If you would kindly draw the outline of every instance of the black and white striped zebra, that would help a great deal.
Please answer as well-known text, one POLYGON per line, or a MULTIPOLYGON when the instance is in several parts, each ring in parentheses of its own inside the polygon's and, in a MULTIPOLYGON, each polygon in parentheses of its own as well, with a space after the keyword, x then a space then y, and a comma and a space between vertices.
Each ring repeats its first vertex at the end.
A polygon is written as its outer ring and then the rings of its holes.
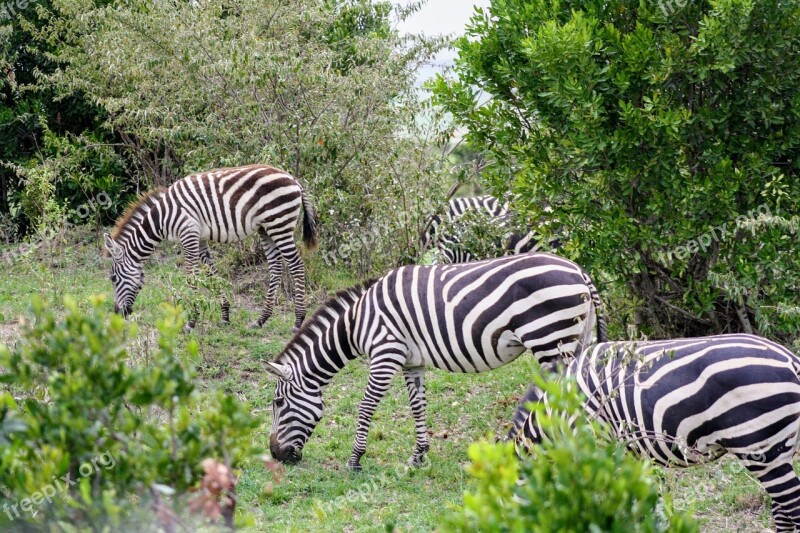
MULTIPOLYGON (((456 228, 467 213, 478 213, 489 223, 500 227, 508 226, 510 229, 496 245, 500 255, 517 254, 542 250, 538 234, 534 231, 523 232, 511 229, 512 216, 507 203, 502 203, 494 196, 484 196, 456 198, 449 200, 446 216, 434 215, 423 240, 423 250, 435 246, 443 263, 462 263, 484 258, 476 257, 461 244, 456 228)), ((558 241, 554 240, 547 244, 548 251, 558 246, 558 241)))
MULTIPOLYGON (((338 294, 321 307, 267 369, 279 377, 275 392, 270 447, 274 458, 287 462, 299 460, 301 451, 323 414, 322 392, 337 372, 359 355, 367 355, 370 367, 368 385, 360 405, 355 441, 348 467, 359 470, 372 417, 396 373, 403 371, 416 428, 416 447, 410 463, 420 464, 429 447, 424 382, 425 366, 466 373, 489 371, 511 362, 528 349, 544 364, 573 353, 591 307, 601 307, 599 296, 587 274, 573 262, 550 254, 525 254, 467 264, 401 267, 381 278, 338 294)), ((598 313, 598 337, 604 339, 605 324, 598 313)))
MULTIPOLYGON (((778 531, 800 530, 800 480, 794 471, 792 461, 800 433, 800 358, 774 342, 752 335, 739 334, 659 341, 602 343, 589 348, 567 365, 565 374, 576 378, 577 384, 585 397, 584 407, 588 414, 608 423, 615 437, 626 443, 628 448, 663 465, 691 466, 713 460, 729 452, 741 459, 749 472, 757 478, 772 498, 772 512, 778 531)), ((517 453, 527 451, 531 443, 541 440, 542 430, 535 415, 525 411, 515 416, 517 453)), ((536 387, 529 390, 526 400, 547 402, 547 397, 536 387)))
MULTIPOLYGON (((290 174, 269 166, 253 165, 235 168, 225 168, 188 176, 176 182, 168 188, 151 191, 143 196, 121 217, 111 235, 105 233, 105 246, 112 259, 110 278, 114 287, 115 311, 128 316, 144 281, 143 264, 161 241, 168 240, 182 244, 186 272, 193 275, 200 263, 206 264, 215 275, 216 271, 207 241, 236 242, 258 232, 269 266, 269 279, 266 304, 255 326, 261 327, 271 315, 281 275, 282 259, 286 261, 294 283, 295 327, 299 328, 306 314, 305 295, 305 269, 294 239, 294 229, 303 209, 303 239, 307 247, 315 248, 317 237, 314 211, 302 187, 290 174)), ((225 323, 229 318, 229 304, 223 295, 222 313, 225 323)))

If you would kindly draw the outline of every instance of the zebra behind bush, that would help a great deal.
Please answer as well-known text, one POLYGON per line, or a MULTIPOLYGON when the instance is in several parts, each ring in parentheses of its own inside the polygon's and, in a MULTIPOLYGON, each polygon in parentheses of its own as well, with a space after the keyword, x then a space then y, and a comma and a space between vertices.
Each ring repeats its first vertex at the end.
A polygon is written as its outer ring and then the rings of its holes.
MULTIPOLYGON (((112 235, 105 234, 105 246, 112 258, 110 278, 114 287, 115 311, 128 316, 144 281, 142 264, 154 251, 157 244, 164 240, 179 242, 183 249, 186 272, 193 275, 200 263, 206 264, 214 275, 216 271, 207 241, 236 242, 258 232, 269 266, 269 279, 265 306, 255 326, 260 327, 271 317, 282 269, 282 259, 286 261, 294 283, 295 327, 300 328, 306 314, 305 295, 305 269, 294 239, 294 229, 303 207, 303 240, 309 249, 316 247, 317 235, 314 211, 303 189, 291 175, 270 166, 252 165, 241 167, 220 169, 188 176, 176 182, 168 188, 152 191, 139 198, 118 221, 112 235)), ((229 321, 229 304, 223 295, 222 316, 224 322, 229 321)))
MULTIPOLYGON (((565 374, 576 378, 578 386, 586 398, 583 405, 587 413, 608 423, 615 437, 627 444, 628 448, 663 465, 689 466, 715 460, 729 451, 738 457, 772 497, 772 512, 778 531, 792 531, 800 526, 800 480, 794 471, 792 461, 800 433, 800 358, 781 346, 758 336, 740 334, 646 342, 609 342, 590 347, 568 365, 565 374)), ((513 423, 518 454, 528 451, 532 443, 540 441, 543 433, 535 415, 526 410, 516 414, 513 423)), ((525 397, 528 402, 547 401, 541 390, 533 386, 525 397)))
MULTIPOLYGON (((512 226, 512 215, 507 204, 490 195, 485 196, 454 198, 449 201, 447 212, 444 217, 437 215, 433 216, 423 238, 423 249, 428 249, 435 245, 443 263, 458 263, 487 258, 477 257, 463 245, 457 234, 460 226, 467 226, 477 223, 484 223, 510 229, 495 246, 500 255, 517 254, 541 250, 539 235, 534 231, 515 231, 512 226), (480 217, 480 221, 465 221, 472 213, 480 217)), ((558 246, 558 240, 553 240, 546 246, 551 250, 558 246)))
MULTIPOLYGON (((571 355, 584 328, 592 327, 585 319, 591 310, 602 305, 591 279, 576 263, 548 254, 525 254, 465 264, 401 267, 383 277, 337 294, 318 310, 267 369, 279 377, 275 392, 270 447, 274 458, 287 462, 299 461, 303 447, 323 415, 322 393, 335 374, 358 355, 367 355, 370 367, 367 389, 360 404, 355 442, 348 466, 359 470, 372 417, 396 373, 403 372, 416 428, 416 446, 409 462, 420 465, 429 447, 424 380, 425 366, 466 373, 489 371, 509 363, 529 349, 544 364, 571 355)), ((598 312, 597 327, 599 339, 605 339, 605 323, 598 312)))

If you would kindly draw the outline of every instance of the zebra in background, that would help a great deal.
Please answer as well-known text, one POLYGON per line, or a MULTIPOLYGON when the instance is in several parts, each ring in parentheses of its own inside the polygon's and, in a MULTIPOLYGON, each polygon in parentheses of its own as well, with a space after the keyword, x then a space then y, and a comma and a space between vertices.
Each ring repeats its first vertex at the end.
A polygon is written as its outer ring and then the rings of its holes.
MULTIPOLYGON (((444 263, 459 263, 480 259, 464 248, 452 228, 448 230, 444 226, 451 226, 458 223, 466 214, 472 212, 479 213, 488 218, 490 223, 502 226, 510 226, 512 221, 512 214, 507 203, 501 203, 495 196, 486 195, 482 196, 457 198, 449 200, 447 214, 443 217, 437 214, 433 216, 423 237, 423 249, 429 249, 435 246, 444 263)), ((497 243, 499 249, 503 249, 504 255, 517 254, 541 250, 538 235, 535 231, 523 232, 513 230, 504 235, 503 242, 497 243)), ((554 239, 548 243, 548 248, 552 250, 560 244, 554 239)))
POLYGON ((425 366, 463 373, 483 372, 501 367, 530 349, 541 363, 550 363, 573 352, 581 332, 592 324, 585 320, 590 309, 597 309, 598 338, 605 339, 605 324, 599 310, 602 304, 591 279, 577 264, 551 254, 526 254, 465 264, 401 267, 383 277, 337 294, 318 310, 267 369, 279 377, 275 392, 270 445, 273 457, 284 462, 299 461, 303 447, 323 415, 322 391, 348 362, 363 354, 369 357, 369 382, 360 405, 354 447, 347 466, 359 470, 372 417, 395 375, 402 370, 415 422, 416 446, 409 463, 419 466, 429 448, 424 380, 425 366))
MULTIPOLYGON (((296 179, 287 173, 269 166, 252 165, 241 167, 220 169, 188 176, 176 182, 168 188, 148 192, 132 205, 118 221, 112 235, 105 234, 105 247, 112 259, 110 278, 114 288, 115 311, 128 316, 144 281, 142 264, 154 251, 157 244, 166 239, 180 244, 183 250, 187 274, 192 275, 200 263, 207 265, 213 274, 217 274, 207 241, 236 242, 258 232, 269 266, 269 281, 265 306, 254 327, 261 327, 271 316, 282 271, 282 259, 287 262, 294 284, 295 328, 299 328, 305 317, 305 269, 294 239, 294 229, 303 208, 303 240, 309 249, 316 247, 317 235, 314 211, 305 192, 296 179)), ((229 322, 229 303, 223 295, 222 320, 229 322)))
MULTIPOLYGON (((792 460, 800 434, 800 358, 781 346, 763 338, 744 334, 658 341, 601 343, 588 349, 567 365, 565 375, 574 377, 585 398, 583 405, 587 413, 608 423, 614 436, 624 442, 633 451, 662 465, 690 466, 714 460, 728 452, 736 455, 772 497, 772 514, 778 531, 792 531, 800 526, 800 480, 793 470, 792 460)), ((530 444, 541 441, 542 431, 534 414, 525 411, 514 416, 515 444, 519 455, 529 450, 530 444)), ((526 396, 527 401, 548 401, 541 389, 533 387, 526 396)))

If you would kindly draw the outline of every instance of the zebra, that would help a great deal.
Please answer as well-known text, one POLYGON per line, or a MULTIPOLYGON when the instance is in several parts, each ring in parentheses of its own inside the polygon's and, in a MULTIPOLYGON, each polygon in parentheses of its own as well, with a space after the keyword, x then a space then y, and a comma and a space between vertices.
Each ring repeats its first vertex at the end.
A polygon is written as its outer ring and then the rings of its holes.
POLYGON ((597 310, 597 338, 605 340, 605 323, 599 311, 602 302, 589 276, 576 263, 550 254, 534 253, 464 264, 400 267, 379 278, 336 294, 317 311, 274 360, 266 364, 267 370, 278 376, 274 399, 270 446, 273 457, 288 464, 300 460, 303 447, 323 415, 322 392, 336 373, 357 356, 368 356, 370 369, 367 389, 360 404, 355 440, 348 467, 360 471, 372 416, 395 375, 402 370, 415 422, 416 446, 409 463, 420 466, 429 447, 426 422, 425 367, 434 367, 453 372, 473 373, 495 369, 517 359, 527 348, 545 365, 572 353, 582 330, 592 325, 585 321, 589 308, 597 310))
MULTIPOLYGON (((443 226, 451 226, 458 223, 467 213, 476 212, 488 218, 490 222, 501 226, 510 225, 512 221, 512 214, 507 203, 501 203, 495 196, 485 195, 473 197, 454 198, 449 201, 447 213, 444 218, 438 214, 433 216, 423 237, 423 249, 428 249, 435 244, 443 263, 456 263, 467 262, 479 259, 461 245, 458 237, 452 229, 446 231, 443 226)), ((541 247, 538 234, 534 231, 525 232, 515 231, 510 231, 504 235, 503 242, 498 244, 498 249, 503 251, 505 255, 539 251, 541 247)), ((560 243, 554 239, 548 243, 549 250, 555 249, 560 243)))
MULTIPOLYGON (((792 460, 800 435, 800 358, 780 345, 760 337, 747 334, 728 334, 696 338, 637 342, 608 342, 589 347, 567 365, 563 375, 575 377, 577 385, 585 397, 583 407, 589 416, 608 422, 613 436, 626 443, 629 449, 662 465, 690 466, 714 460, 729 452, 741 459, 749 472, 756 477, 772 498, 772 514, 778 531, 792 531, 800 526, 800 480, 793 470, 792 460)), ((532 443, 541 441, 543 433, 534 412, 516 413, 513 421, 514 443, 520 458, 528 452, 532 443)), ((536 386, 526 394, 525 401, 547 402, 547 396, 536 386)))
MULTIPOLYGON (((284 171, 265 165, 252 165, 234 168, 226 168, 190 175, 165 188, 150 191, 140 197, 117 222, 112 234, 104 233, 105 247, 112 259, 110 277, 114 290, 114 310, 127 317, 144 282, 143 263, 154 251, 157 244, 163 240, 179 242, 183 250, 186 270, 191 276, 201 263, 207 265, 212 274, 217 274, 207 241, 237 242, 255 233, 259 234, 261 245, 269 263, 269 279, 266 302, 258 320, 252 327, 261 327, 271 316, 281 275, 282 259, 287 262, 294 284, 295 328, 299 328, 305 317, 305 268, 294 240, 294 228, 303 208, 303 239, 308 249, 315 249, 317 242, 317 231, 314 210, 305 192, 296 179, 284 171)), ((222 321, 228 323, 230 304, 223 295, 222 300, 222 321)))

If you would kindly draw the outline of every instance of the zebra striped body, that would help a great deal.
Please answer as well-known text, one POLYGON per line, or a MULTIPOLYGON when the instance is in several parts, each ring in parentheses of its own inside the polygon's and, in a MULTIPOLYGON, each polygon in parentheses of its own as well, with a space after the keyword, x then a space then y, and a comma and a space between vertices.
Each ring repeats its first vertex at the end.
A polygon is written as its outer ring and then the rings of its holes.
MULTIPOLYGON (((603 343, 589 348, 567 366, 566 375, 575 376, 579 387, 585 396, 584 407, 588 414, 608 422, 615 436, 627 444, 630 449, 663 465, 689 466, 713 460, 728 452, 735 454, 761 483, 773 499, 772 513, 779 531, 791 531, 800 526, 800 482, 791 465, 800 432, 800 358, 775 343, 756 336, 740 334, 660 341, 603 343)), ((515 441, 518 451, 527 449, 530 442, 539 442, 542 431, 534 415, 527 412, 515 416, 514 425, 517 430, 515 441)), ((540 389, 533 388, 525 400, 547 402, 540 389)))
MULTIPOLYGON (((466 264, 402 267, 373 282, 338 294, 315 314, 274 362, 268 364, 269 370, 279 376, 273 407, 271 446, 274 457, 283 461, 298 460, 300 451, 322 415, 322 390, 345 364, 359 355, 367 355, 370 366, 368 387, 361 402, 355 444, 348 466, 359 469, 372 416, 396 373, 403 371, 415 420, 417 443, 412 462, 418 464, 429 447, 425 415, 424 368, 433 367, 453 372, 481 372, 502 367, 529 349, 544 364, 573 352, 591 306, 601 306, 595 287, 582 269, 571 261, 548 254, 527 254, 466 264)), ((598 332, 604 331, 604 323, 598 318, 598 332)))
MULTIPOLYGON (((304 240, 309 248, 316 245, 316 229, 313 210, 302 188, 292 176, 270 166, 253 165, 236 168, 228 168, 187 176, 166 189, 151 192, 144 196, 120 219, 113 234, 104 236, 106 247, 112 258, 111 278, 115 294, 115 310, 128 315, 143 284, 142 265, 161 241, 168 240, 180 243, 183 249, 187 273, 194 274, 200 262, 206 264, 215 275, 216 271, 208 246, 208 241, 236 242, 258 233, 269 264, 270 276, 266 303, 256 326, 261 326, 271 316, 282 267, 282 259, 287 262, 294 282, 295 326, 299 328, 305 316, 305 270, 294 240, 294 229, 303 208, 304 240)), ((229 305, 223 296, 223 321, 228 321, 229 305)))
MULTIPOLYGON (((472 253, 464 248, 452 230, 445 230, 442 226, 446 219, 448 225, 456 224, 467 212, 478 212, 489 218, 487 222, 492 224, 507 225, 511 222, 511 215, 508 204, 501 204, 497 198, 488 195, 475 197, 455 198, 448 203, 448 209, 445 219, 438 215, 433 216, 423 243, 425 250, 435 244, 443 263, 456 263, 467 262, 482 258, 474 257, 472 253)), ((498 251, 502 251, 502 255, 517 254, 541 250, 537 233, 532 231, 526 233, 511 231, 504 236, 503 241, 497 243, 498 251)), ((557 241, 553 241, 548 245, 551 250, 557 246, 557 241)))

